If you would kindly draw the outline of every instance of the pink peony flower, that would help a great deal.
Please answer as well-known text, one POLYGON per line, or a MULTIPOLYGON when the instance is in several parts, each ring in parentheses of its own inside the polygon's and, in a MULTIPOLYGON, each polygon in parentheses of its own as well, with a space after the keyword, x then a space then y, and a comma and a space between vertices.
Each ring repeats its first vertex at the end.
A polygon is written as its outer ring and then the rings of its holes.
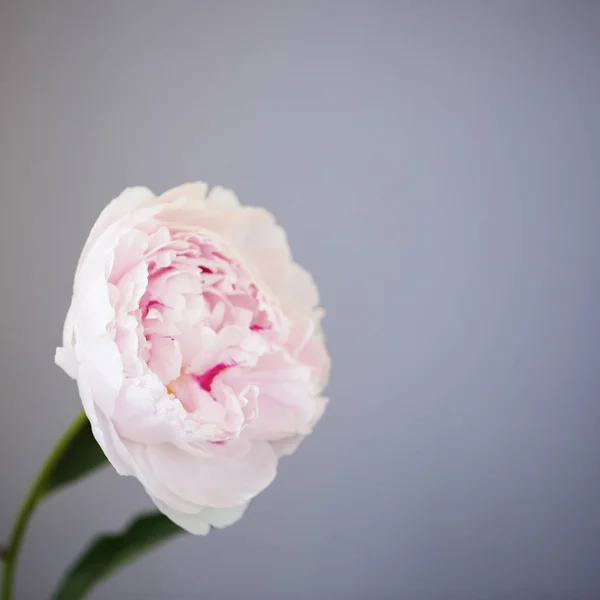
POLYGON ((292 260, 284 232, 265 209, 241 206, 233 192, 218 186, 209 190, 203 182, 177 187, 158 197, 144 187, 128 188, 104 209, 89 235, 77 266, 72 302, 64 325, 63 346, 56 350, 56 363, 77 381, 82 402, 99 445, 119 473, 137 477, 160 510, 183 528, 195 534, 206 534, 210 526, 225 527, 241 517, 249 501, 274 481, 278 458, 293 451, 322 415, 327 400, 321 395, 331 368, 319 325, 318 293, 310 275, 292 260))

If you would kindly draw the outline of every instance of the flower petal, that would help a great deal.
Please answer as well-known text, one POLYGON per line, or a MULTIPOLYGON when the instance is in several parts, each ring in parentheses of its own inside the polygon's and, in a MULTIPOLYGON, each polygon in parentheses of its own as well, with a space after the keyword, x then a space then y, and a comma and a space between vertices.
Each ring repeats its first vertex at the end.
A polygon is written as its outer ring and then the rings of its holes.
POLYGON ((103 232, 120 219, 130 213, 144 206, 150 206, 155 200, 155 195, 146 187, 138 186, 127 188, 107 205, 99 216, 90 233, 83 249, 80 261, 86 256, 103 232))
POLYGON ((249 447, 249 452, 244 456, 233 459, 216 455, 197 456, 189 454, 170 444, 154 445, 146 448, 146 456, 148 464, 155 474, 171 492, 182 498, 186 498, 195 505, 220 508, 236 506, 246 503, 268 486, 274 479, 276 472, 276 458, 269 444, 265 442, 255 441, 249 447))
POLYGON ((211 209, 222 210, 222 211, 233 210, 240 208, 240 204, 236 195, 232 190, 219 186, 214 186, 210 191, 207 198, 207 203, 211 209))
POLYGON ((240 519, 248 507, 247 503, 242 505, 228 508, 206 508, 194 513, 187 513, 180 511, 174 509, 160 500, 154 499, 155 504, 159 510, 175 523, 191 534, 198 535, 205 535, 209 533, 211 526, 220 529, 231 525, 240 519))
POLYGON ((206 183, 200 181, 196 182, 192 182, 180 185, 170 189, 165 192, 158 198, 161 203, 170 203, 181 198, 202 203, 205 199, 208 186, 206 183))

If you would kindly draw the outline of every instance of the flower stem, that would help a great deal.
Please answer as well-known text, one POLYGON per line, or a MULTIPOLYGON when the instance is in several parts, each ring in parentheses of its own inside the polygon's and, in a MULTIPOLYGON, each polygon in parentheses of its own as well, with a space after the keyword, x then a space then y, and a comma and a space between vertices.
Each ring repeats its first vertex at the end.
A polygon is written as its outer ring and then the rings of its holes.
POLYGON ((46 492, 46 483, 54 467, 63 454, 65 449, 77 433, 87 417, 83 410, 60 438, 43 464, 20 507, 18 514, 14 522, 7 546, 3 548, 4 574, 1 600, 12 600, 13 585, 17 561, 26 528, 35 508, 46 492))

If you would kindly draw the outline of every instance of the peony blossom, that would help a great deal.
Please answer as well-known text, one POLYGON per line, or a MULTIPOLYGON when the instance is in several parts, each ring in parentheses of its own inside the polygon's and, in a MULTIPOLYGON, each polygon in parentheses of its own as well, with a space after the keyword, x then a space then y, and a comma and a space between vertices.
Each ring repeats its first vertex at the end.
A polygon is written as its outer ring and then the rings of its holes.
POLYGON ((211 526, 223 527, 239 519, 250 501, 274 480, 279 457, 292 453, 305 435, 309 434, 323 413, 327 400, 321 395, 331 367, 321 332, 317 290, 309 274, 293 261, 284 232, 266 209, 242 206, 232 191, 198 182, 177 187, 157 197, 145 187, 128 188, 104 209, 87 239, 76 270, 72 301, 64 324, 63 345, 56 350, 56 363, 77 382, 82 403, 95 437, 110 462, 120 474, 137 477, 160 511, 192 534, 205 534, 211 526))

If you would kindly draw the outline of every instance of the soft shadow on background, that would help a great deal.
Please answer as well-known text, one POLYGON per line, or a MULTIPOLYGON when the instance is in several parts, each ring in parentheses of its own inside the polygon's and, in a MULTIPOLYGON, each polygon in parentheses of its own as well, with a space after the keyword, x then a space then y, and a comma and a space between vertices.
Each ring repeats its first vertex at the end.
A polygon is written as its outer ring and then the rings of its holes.
MULTIPOLYGON (((324 599, 406 598, 411 600, 592 599, 600 598, 600 307, 600 2, 589 1, 151 2, 2 1, 0 7, 0 271, 2 286, 0 321, 0 538, 4 537, 25 490, 48 450, 79 409, 76 387, 53 363, 77 258, 89 229, 104 204, 128 185, 145 184, 157 192, 198 177, 234 188, 245 203, 265 205, 286 228, 297 259, 316 275, 328 313, 325 325, 334 364, 329 412, 297 454, 282 461, 278 479, 251 507, 243 522, 205 538, 182 538, 147 556, 97 589, 91 598, 324 599)), ((149 502, 138 484, 108 471, 44 504, 31 525, 18 578, 19 598, 44 599, 64 568, 93 532, 119 527, 149 502)))

